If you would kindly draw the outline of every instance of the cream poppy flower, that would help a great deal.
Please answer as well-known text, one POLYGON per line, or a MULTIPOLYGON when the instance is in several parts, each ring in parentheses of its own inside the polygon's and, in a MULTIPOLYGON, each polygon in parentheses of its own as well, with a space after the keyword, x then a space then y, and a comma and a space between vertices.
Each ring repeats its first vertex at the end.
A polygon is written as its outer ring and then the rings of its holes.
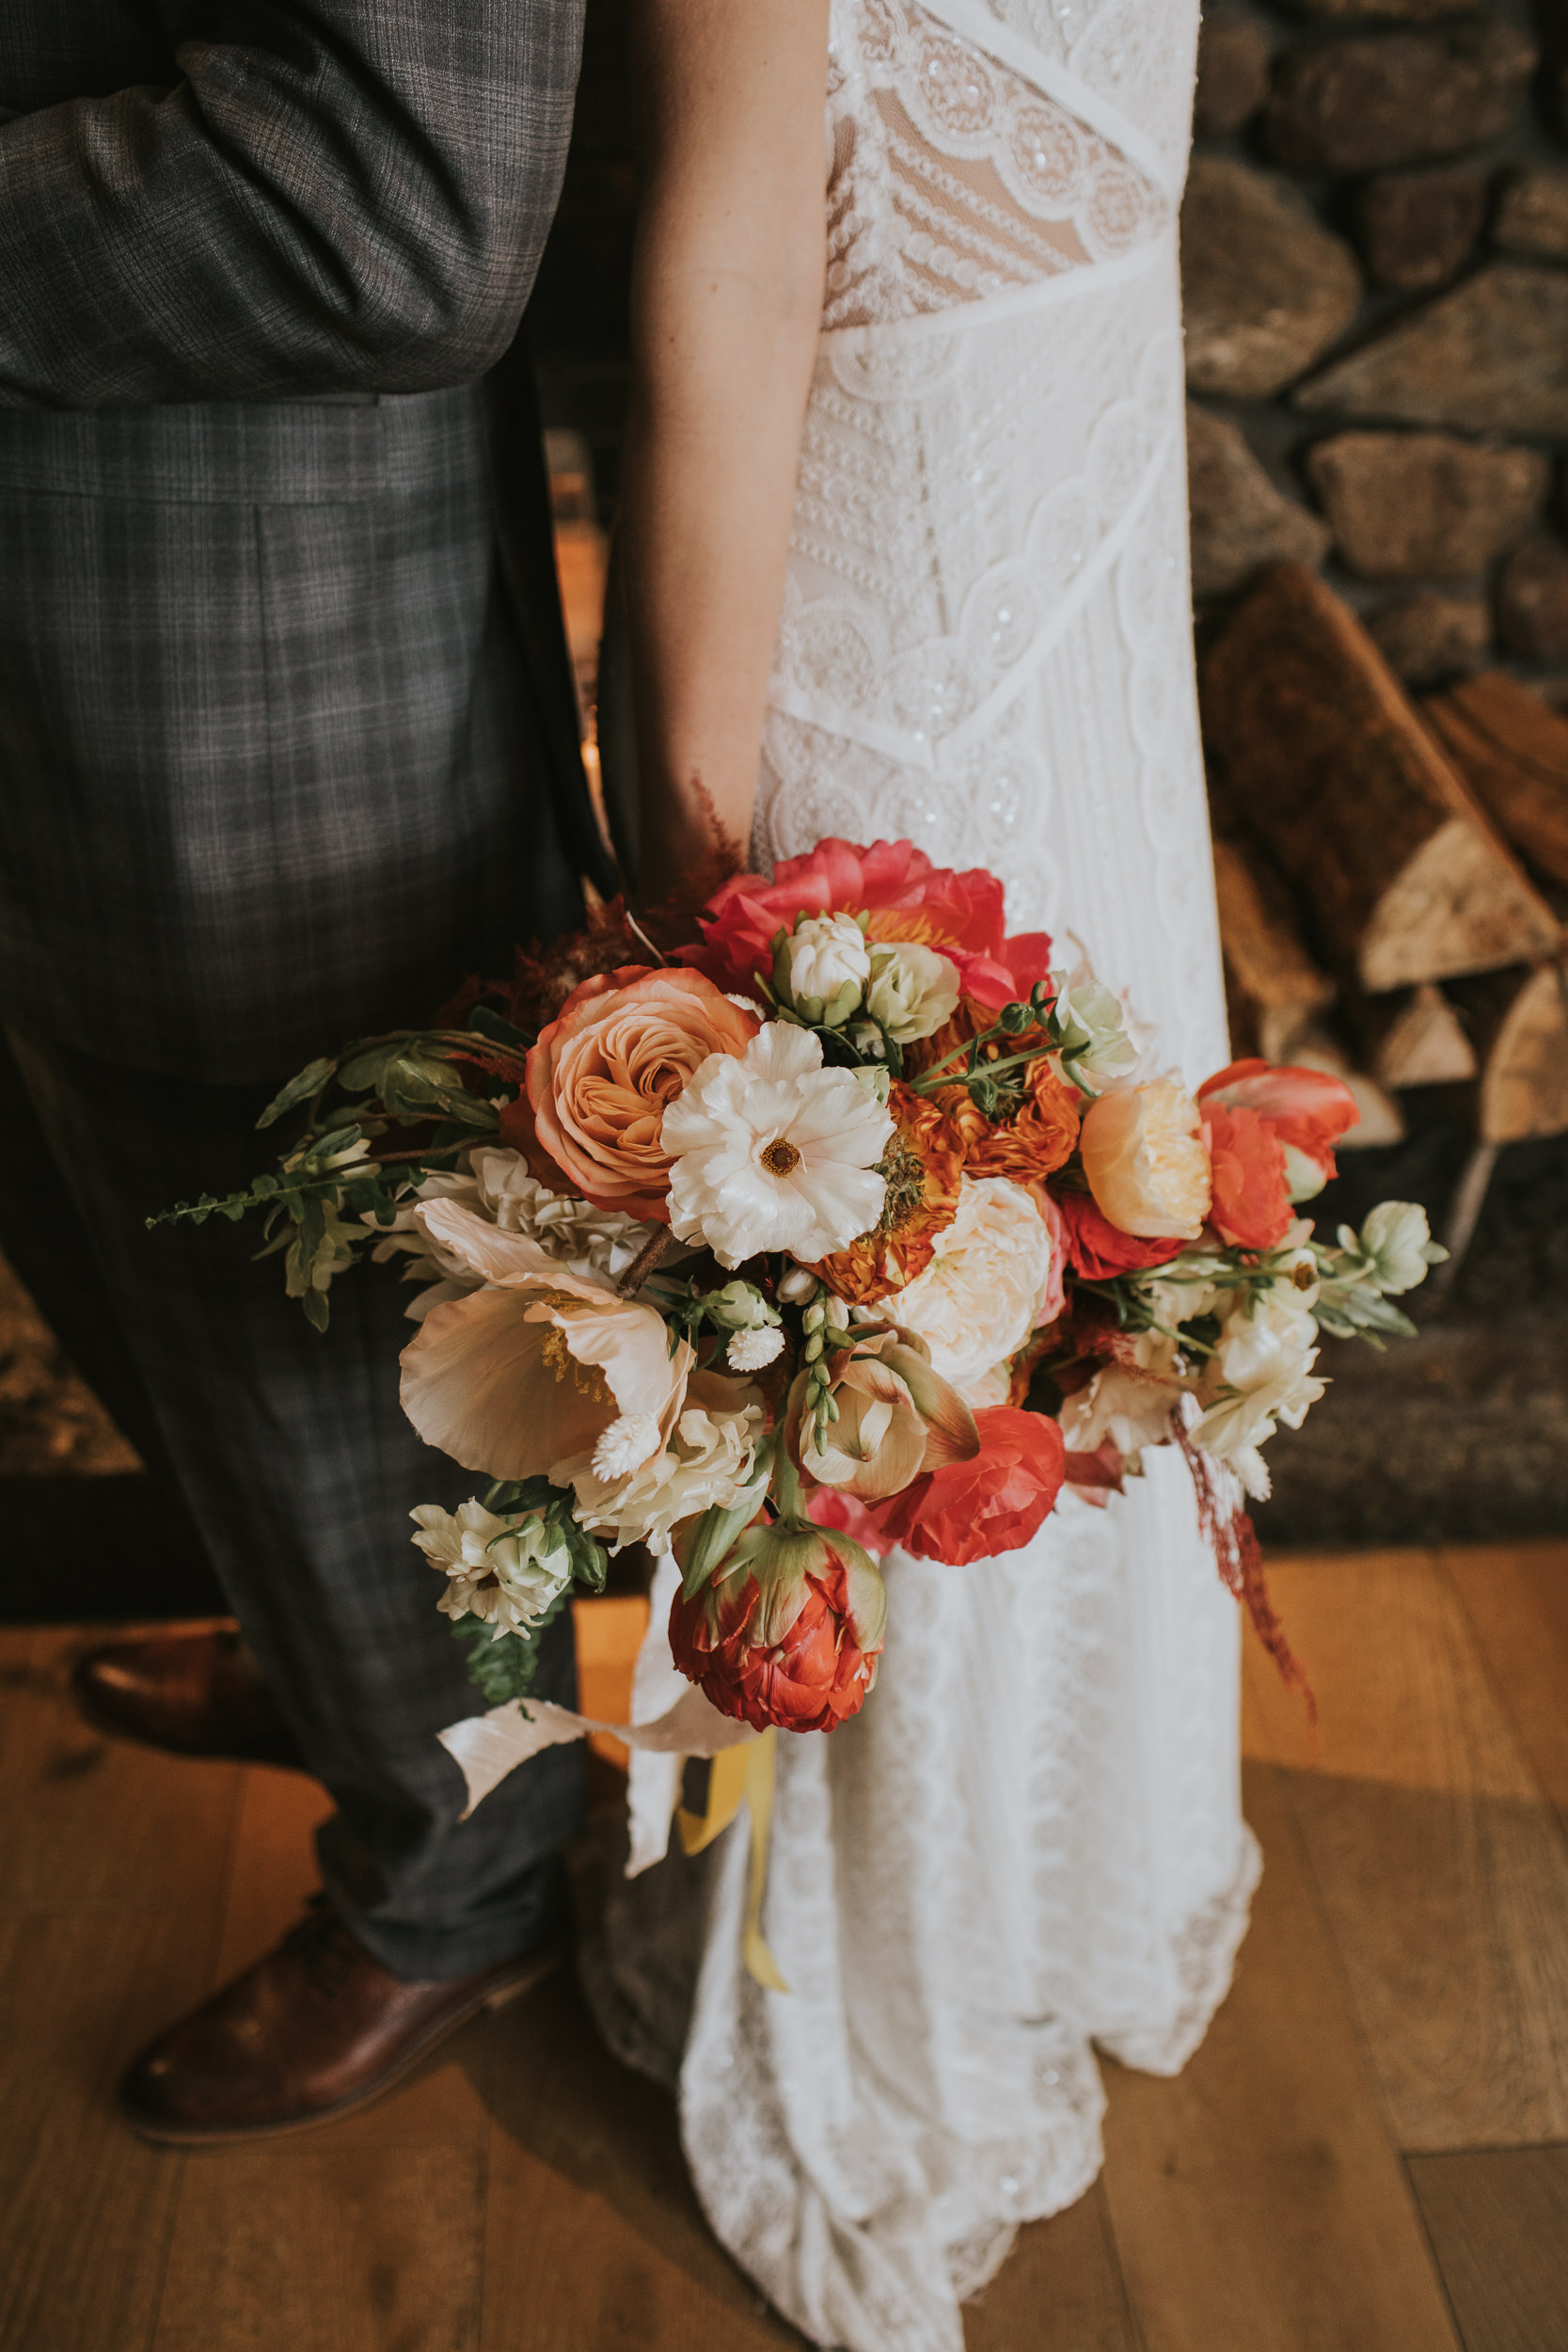
POLYGON ((628 1468, 665 1442, 680 1410, 694 1352, 684 1340, 671 1352, 667 1328, 658 1313, 567 1271, 527 1235, 504 1233, 452 1200, 423 1204, 419 1217, 429 1235, 481 1276, 485 1287, 435 1309, 403 1354, 402 1405, 420 1436, 467 1468, 510 1480, 543 1473, 560 1486, 592 1459, 610 1431, 612 1457, 628 1468))
POLYGON ((885 1200, 885 1181, 876 1167, 894 1130, 891 1115, 847 1069, 823 1068, 820 1040, 804 1028, 778 1023, 766 1025, 738 1056, 710 1055, 664 1114, 660 1146, 671 1161, 671 1227, 679 1239, 705 1243, 723 1264, 732 1268, 762 1251, 778 1250, 813 1262, 848 1245, 877 1222, 885 1200))

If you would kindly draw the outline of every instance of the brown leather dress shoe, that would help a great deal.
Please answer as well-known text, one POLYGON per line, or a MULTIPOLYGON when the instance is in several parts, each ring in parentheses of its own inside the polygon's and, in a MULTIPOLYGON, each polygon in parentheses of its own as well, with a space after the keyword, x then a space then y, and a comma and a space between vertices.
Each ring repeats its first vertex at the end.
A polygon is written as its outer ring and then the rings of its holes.
POLYGON ((150 2045, 133 2063, 120 2087, 121 2110, 140 2137, 180 2146, 247 2141, 306 2130, 360 2107, 380 2096, 481 2009, 500 2007, 539 1982, 560 1961, 564 1943, 543 1944, 493 1969, 451 1980, 405 1982, 386 1972, 337 1916, 325 1896, 317 1895, 306 1917, 273 1952, 150 2045))
POLYGON ((280 1711, 237 1629, 221 1629, 195 1633, 176 1633, 104 1645, 83 1656, 73 1671, 72 1684, 82 1713, 99 1730, 189 1756, 267 1763, 303 1771, 309 1769, 280 1711))

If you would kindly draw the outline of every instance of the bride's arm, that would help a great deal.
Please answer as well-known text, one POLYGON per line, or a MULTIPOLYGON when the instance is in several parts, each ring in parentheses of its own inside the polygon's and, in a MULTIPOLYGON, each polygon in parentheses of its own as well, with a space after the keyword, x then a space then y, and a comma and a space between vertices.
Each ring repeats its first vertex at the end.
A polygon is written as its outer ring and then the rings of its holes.
POLYGON ((632 287, 632 382, 618 539, 632 660, 640 770, 641 895, 656 901, 711 848, 698 786, 744 848, 750 832, 766 695, 784 576, 800 437, 820 318, 824 261, 824 145, 829 0, 639 0, 633 55, 633 88, 646 125, 645 168, 632 287))

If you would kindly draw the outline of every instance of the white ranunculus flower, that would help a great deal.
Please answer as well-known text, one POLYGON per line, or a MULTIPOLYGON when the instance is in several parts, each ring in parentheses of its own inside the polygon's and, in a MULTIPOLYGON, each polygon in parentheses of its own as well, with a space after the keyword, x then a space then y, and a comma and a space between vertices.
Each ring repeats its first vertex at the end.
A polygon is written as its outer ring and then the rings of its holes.
POLYGON ((932 1368, 962 1393, 1019 1349, 1032 1333, 1052 1270, 1052 1239, 1048 1229, 1028 1191, 1007 1179, 961 1180, 958 1210, 952 1223, 938 1236, 933 1261, 917 1279, 883 1302, 879 1311, 890 1322, 923 1338, 930 1349, 932 1368))
POLYGON ((1126 1014, 1118 998, 1083 966, 1076 973, 1052 972, 1051 980, 1057 993, 1054 1007, 1063 1053, 1070 1057, 1072 1068, 1090 1078, 1103 1081, 1128 1075, 1137 1064, 1137 1052, 1126 1030, 1126 1014))
POLYGON ((706 1057, 664 1114, 660 1140, 671 1160, 671 1228, 679 1239, 703 1242, 732 1269, 759 1252, 775 1249, 813 1262, 848 1245, 875 1225, 884 1206, 885 1180, 876 1168, 893 1131, 892 1118, 848 1070, 823 1068, 821 1043, 815 1032, 774 1022, 764 1025, 740 1056, 716 1054, 706 1057))
POLYGON ((897 1044, 909 1044, 934 1034, 954 1014, 960 993, 959 974, 950 959, 916 943, 895 942, 872 946, 870 960, 870 984, 865 996, 866 1009, 897 1044))
POLYGON ((1371 1262, 1370 1278, 1384 1295, 1400 1295, 1423 1281, 1429 1265, 1444 1254, 1433 1249, 1425 1208, 1418 1204, 1386 1200, 1372 1209, 1363 1223, 1359 1244, 1371 1262))
POLYGON ((644 1542, 656 1556, 669 1551, 673 1528, 682 1520, 713 1507, 734 1508, 752 1480, 764 1415, 755 1404, 736 1402, 749 1393, 743 1386, 710 1375, 696 1375, 668 1444, 620 1481, 598 1476, 598 1461, 572 1476, 579 1523, 607 1541, 612 1553, 632 1543, 644 1542))
POLYGON ((472 1499, 452 1515, 435 1505, 417 1506, 410 1515, 420 1531, 411 1540, 450 1581, 436 1606, 452 1620, 472 1614, 492 1625, 496 1640, 510 1632, 525 1638, 571 1580, 571 1553, 557 1531, 536 1513, 515 1521, 493 1514, 472 1499))
POLYGON ((870 953, 862 927, 848 914, 838 913, 800 918, 782 951, 792 1003, 807 997, 828 1004, 846 987, 862 993, 871 974, 870 953))

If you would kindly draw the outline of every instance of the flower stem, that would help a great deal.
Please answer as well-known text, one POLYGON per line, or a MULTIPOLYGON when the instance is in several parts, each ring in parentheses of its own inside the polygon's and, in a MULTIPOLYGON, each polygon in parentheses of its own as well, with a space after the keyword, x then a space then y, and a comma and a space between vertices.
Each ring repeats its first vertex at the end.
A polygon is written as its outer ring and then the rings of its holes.
POLYGON ((617 1285, 618 1295, 631 1297, 661 1260, 673 1244, 673 1236, 669 1227, 660 1225, 623 1275, 617 1285))

